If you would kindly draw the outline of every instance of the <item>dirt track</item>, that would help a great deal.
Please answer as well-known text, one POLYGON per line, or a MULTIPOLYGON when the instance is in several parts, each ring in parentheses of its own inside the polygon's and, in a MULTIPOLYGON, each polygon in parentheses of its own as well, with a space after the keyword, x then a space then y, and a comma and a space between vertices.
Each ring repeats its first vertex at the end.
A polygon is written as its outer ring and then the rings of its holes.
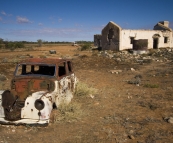
MULTIPOLYGON (((75 72, 79 80, 99 90, 92 99, 90 96, 80 98, 74 97, 73 102, 81 103, 81 110, 83 111, 83 115, 78 120, 70 122, 58 122, 60 123, 52 122, 46 127, 13 126, 0 126, 0 142, 5 143, 21 142, 48 143, 93 143, 97 142, 102 143, 121 143, 125 142, 130 143, 169 143, 173 142, 173 124, 167 122, 166 117, 173 117, 173 64, 169 62, 153 62, 142 65, 134 63, 123 63, 123 64, 115 62, 115 60, 103 57, 92 56, 92 52, 82 52, 76 51, 77 47, 67 46, 60 47, 52 47, 59 52, 57 55, 49 55, 47 51, 51 48, 42 48, 41 50, 31 51, 24 51, 20 52, 0 53, 0 60, 2 60, 8 56, 12 59, 19 59, 21 55, 26 59, 25 55, 29 54, 35 57, 42 55, 46 55, 48 57, 56 57, 60 56, 73 57, 73 60, 75 72), (135 76, 140 74, 142 77, 142 81, 140 85, 129 84, 126 82, 135 76), (115 69, 122 70, 121 74, 113 74, 108 71, 115 69), (158 85, 158 88, 145 87, 145 85, 158 85), (85 56, 74 56, 74 54, 87 55, 85 56), (136 70, 132 72, 131 67, 136 70)), ((1 63, 0 73, 6 75, 9 80, 4 82, 4 88, 10 88, 9 84, 15 65, 14 63, 1 63)), ((54 113, 58 111, 55 110, 54 113)))

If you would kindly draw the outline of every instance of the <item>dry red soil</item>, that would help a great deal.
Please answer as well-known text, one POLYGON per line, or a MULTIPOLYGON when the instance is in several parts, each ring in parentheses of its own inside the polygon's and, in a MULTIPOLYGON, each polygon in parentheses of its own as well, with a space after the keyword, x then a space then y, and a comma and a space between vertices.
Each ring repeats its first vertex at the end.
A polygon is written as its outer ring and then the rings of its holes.
MULTIPOLYGON (((80 81, 89 85, 97 89, 97 92, 92 99, 90 96, 80 97, 74 97, 71 104, 74 102, 80 104, 83 115, 79 118, 77 120, 56 122, 53 119, 50 124, 46 127, 15 126, 9 125, 0 125, 0 143, 21 143, 25 142, 30 143, 90 143, 163 143, 169 143, 173 142, 173 124, 167 122, 166 117, 173 117, 173 63, 167 62, 157 62, 145 63, 142 65, 135 63, 118 63, 112 59, 92 55, 92 52, 84 51, 78 51, 76 47, 70 46, 56 46, 52 47, 47 47, 37 48, 33 51, 2 51, 0 53, 0 61, 6 58, 11 62, 7 63, 0 63, 0 74, 3 74, 7 76, 8 80, 4 81, 3 89, 10 89, 10 80, 12 77, 15 66, 15 60, 21 60, 21 57, 26 59, 28 54, 34 57, 44 56, 57 58, 58 57, 72 57, 75 73, 79 80, 80 81), (133 76, 141 74, 142 80, 140 85, 128 84, 127 81, 135 77, 133 76), (123 71, 118 74, 108 72, 115 68, 123 71), (56 50, 58 54, 48 54, 51 49, 56 50), (156 88, 146 87, 144 85, 156 85, 156 88), (73 56, 78 54, 83 55, 84 56, 73 56), (135 71, 131 71, 131 67, 135 69, 135 71)), ((52 114, 55 114, 59 111, 55 109, 52 114)))

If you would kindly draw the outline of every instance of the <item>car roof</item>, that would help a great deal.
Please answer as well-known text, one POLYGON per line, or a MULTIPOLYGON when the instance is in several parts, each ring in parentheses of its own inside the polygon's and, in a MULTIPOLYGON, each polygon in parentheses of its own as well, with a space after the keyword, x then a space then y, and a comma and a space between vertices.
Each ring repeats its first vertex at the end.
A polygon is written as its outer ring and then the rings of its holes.
POLYGON ((70 61, 66 59, 56 58, 57 59, 49 58, 30 58, 25 60, 24 60, 19 63, 20 64, 27 64, 25 63, 32 64, 40 64, 38 63, 45 64, 56 64, 66 61, 70 61))

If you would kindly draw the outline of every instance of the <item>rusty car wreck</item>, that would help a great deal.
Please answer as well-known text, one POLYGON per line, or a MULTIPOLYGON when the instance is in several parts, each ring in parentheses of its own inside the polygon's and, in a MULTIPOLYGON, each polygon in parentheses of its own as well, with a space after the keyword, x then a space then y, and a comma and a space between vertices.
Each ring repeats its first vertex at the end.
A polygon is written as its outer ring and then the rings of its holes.
POLYGON ((54 105, 57 107, 63 102, 69 103, 73 97, 73 95, 77 81, 77 80, 72 68, 72 64, 70 60, 60 59, 50 59, 32 58, 21 62, 17 64, 16 69, 14 73, 14 77, 11 81, 11 90, 6 90, 4 91, 0 90, 0 123, 7 124, 40 124, 44 125, 49 123, 50 115, 54 105))

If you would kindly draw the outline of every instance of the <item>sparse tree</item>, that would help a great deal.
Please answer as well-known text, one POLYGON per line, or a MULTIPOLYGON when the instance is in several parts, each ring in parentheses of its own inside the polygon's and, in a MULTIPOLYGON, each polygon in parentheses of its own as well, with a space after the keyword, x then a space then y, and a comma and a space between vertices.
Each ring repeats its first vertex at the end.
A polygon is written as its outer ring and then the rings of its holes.
POLYGON ((38 46, 41 47, 42 47, 42 45, 43 41, 40 39, 38 39, 37 42, 38 42, 38 46))
POLYGON ((0 44, 4 43, 3 42, 3 39, 1 37, 0 39, 0 44))
POLYGON ((2 48, 3 40, 4 39, 0 38, 0 48, 2 48))

